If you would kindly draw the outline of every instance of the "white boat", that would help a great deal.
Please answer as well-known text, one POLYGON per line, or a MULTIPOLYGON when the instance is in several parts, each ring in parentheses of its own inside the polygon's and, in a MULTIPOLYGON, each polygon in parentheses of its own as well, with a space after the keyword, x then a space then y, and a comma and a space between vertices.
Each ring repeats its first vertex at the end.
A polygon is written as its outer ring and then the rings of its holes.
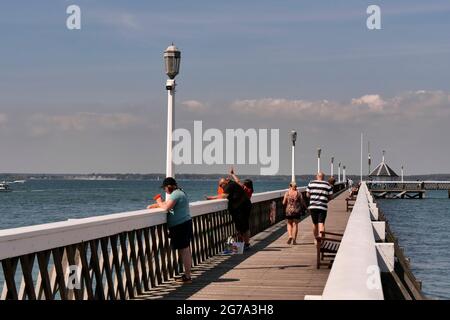
POLYGON ((0 192, 11 192, 12 190, 9 186, 8 184, 3 182, 4 183, 0 183, 0 192))

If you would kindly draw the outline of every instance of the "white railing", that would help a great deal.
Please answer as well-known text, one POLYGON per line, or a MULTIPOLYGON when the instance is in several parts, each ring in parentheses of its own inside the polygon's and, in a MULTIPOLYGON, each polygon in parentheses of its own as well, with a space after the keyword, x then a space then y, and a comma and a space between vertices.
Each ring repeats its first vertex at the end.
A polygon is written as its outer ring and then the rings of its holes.
MULTIPOLYGON (((159 209, 146 209, 141 210, 77 219, 70 219, 66 221, 16 228, 0 230, 0 260, 11 257, 21 256, 27 254, 88 241, 138 229, 149 227, 166 223, 167 216, 166 211, 159 209)), ((210 201, 199 201, 190 203, 190 208, 191 216, 194 217, 213 212, 223 211, 227 209, 228 200, 214 200, 210 201)), ((286 190, 277 190, 268 192, 254 194, 252 198, 252 203, 256 203, 282 197, 286 190)))
POLYGON ((339 300, 380 300, 384 299, 381 281, 379 262, 377 256, 377 252, 374 229, 371 217, 376 210, 371 211, 374 206, 372 197, 369 192, 366 183, 363 182, 359 190, 356 201, 348 221, 345 232, 322 295, 322 299, 339 300))

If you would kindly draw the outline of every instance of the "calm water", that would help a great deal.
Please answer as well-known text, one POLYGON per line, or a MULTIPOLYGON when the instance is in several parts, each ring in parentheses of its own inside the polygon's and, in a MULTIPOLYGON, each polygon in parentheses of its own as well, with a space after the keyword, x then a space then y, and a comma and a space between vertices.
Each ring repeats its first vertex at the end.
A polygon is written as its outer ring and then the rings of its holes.
POLYGON ((450 299, 450 238, 449 234, 450 226, 450 202, 447 191, 428 191, 425 199, 383 200, 378 200, 380 207, 384 212, 394 232, 399 239, 400 245, 404 247, 405 253, 411 260, 411 265, 414 275, 420 280, 422 280, 424 293, 431 298, 444 299, 450 299))

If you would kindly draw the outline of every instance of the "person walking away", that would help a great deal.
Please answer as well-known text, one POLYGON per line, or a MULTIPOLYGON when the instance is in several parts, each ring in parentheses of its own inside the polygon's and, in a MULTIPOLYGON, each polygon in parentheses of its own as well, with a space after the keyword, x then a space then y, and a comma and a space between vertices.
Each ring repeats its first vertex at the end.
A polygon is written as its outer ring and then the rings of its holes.
POLYGON ((287 225, 288 239, 287 244, 290 245, 291 244, 296 245, 297 243, 298 227, 301 217, 305 211, 306 205, 302 193, 298 191, 297 186, 295 182, 291 182, 289 186, 289 190, 285 194, 283 200, 283 206, 285 206, 285 213, 287 225))
MULTIPOLYGON (((177 250, 184 266, 184 273, 181 277, 176 279, 177 282, 186 283, 192 283, 191 274, 192 258, 191 254, 190 243, 193 236, 193 231, 192 220, 189 208, 189 202, 186 193, 178 187, 176 180, 173 178, 169 177, 163 180, 162 189, 169 195, 167 201, 162 201, 160 193, 154 197, 157 207, 158 207, 167 211, 167 224, 169 231, 169 235, 173 248, 177 250)), ((153 208, 156 206, 152 205, 148 208, 153 208)))
POLYGON ((314 243, 317 244, 317 237, 319 236, 319 232, 325 232, 325 222, 327 215, 328 203, 333 193, 333 189, 328 182, 324 181, 325 175, 322 171, 316 174, 316 179, 310 182, 307 187, 307 197, 310 199, 309 208, 313 224, 314 243))

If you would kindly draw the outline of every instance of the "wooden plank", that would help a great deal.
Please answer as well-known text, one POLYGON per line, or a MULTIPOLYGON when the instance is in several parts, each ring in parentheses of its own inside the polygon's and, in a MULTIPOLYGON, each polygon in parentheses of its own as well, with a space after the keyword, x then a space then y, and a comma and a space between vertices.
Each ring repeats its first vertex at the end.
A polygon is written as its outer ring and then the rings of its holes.
POLYGON ((165 246, 165 240, 163 234, 163 225, 158 225, 157 228, 158 242, 158 246, 159 256, 161 260, 161 270, 163 281, 168 281, 169 277, 168 278, 167 260, 165 246))
POLYGON ((67 263, 64 263, 63 258, 63 248, 54 248, 56 249, 52 249, 52 252, 55 269, 56 275, 56 282, 58 285, 58 291, 60 295, 61 300, 66 300, 68 299, 67 290, 65 279, 65 273, 64 271, 67 266, 67 263))
POLYGON ((135 231, 130 231, 132 232, 128 232, 129 245, 130 255, 130 265, 132 264, 133 269, 134 273, 134 281, 133 286, 136 290, 137 295, 138 294, 142 294, 142 288, 141 284, 142 278, 141 273, 140 266, 138 262, 136 251, 136 242, 135 231))
POLYGON ((149 291, 150 289, 148 273, 147 274, 146 254, 144 248, 145 239, 144 238, 143 234, 144 230, 136 230, 138 250, 137 255, 139 259, 140 264, 140 268, 142 275, 142 280, 144 288, 142 288, 146 291, 149 291))
POLYGON ((114 290, 116 291, 117 290, 121 299, 123 300, 127 298, 126 291, 125 291, 123 275, 121 266, 121 262, 119 257, 118 246, 118 237, 119 236, 115 235, 110 237, 111 249, 112 253, 114 270, 117 281, 116 281, 114 290))
POLYGON ((160 262, 160 256, 158 243, 157 238, 156 230, 157 226, 150 228, 152 242, 152 246, 153 260, 155 264, 155 274, 158 285, 163 283, 160 262))
POLYGON ((15 274, 16 272, 19 259, 17 258, 11 258, 7 259, 1 260, 7 289, 7 293, 5 298, 9 300, 9 299, 16 300, 18 299, 18 294, 16 285, 15 280, 15 274))
POLYGON ((126 245, 127 239, 127 234, 125 233, 121 233, 120 235, 119 233, 119 238, 121 249, 122 255, 121 257, 125 272, 125 286, 127 290, 128 294, 128 296, 130 299, 134 298, 135 294, 133 284, 133 280, 131 272, 129 257, 129 252, 130 248, 126 245))
POLYGON ((54 296, 52 290, 52 286, 50 282, 50 279, 48 271, 49 260, 51 251, 47 249, 47 251, 37 253, 37 257, 40 273, 40 274, 42 281, 42 287, 45 297, 46 300, 53 300, 54 296))
POLYGON ((88 300, 94 300, 94 296, 92 280, 90 273, 90 268, 87 259, 87 243, 84 242, 77 245, 80 256, 81 265, 82 283, 84 283, 85 289, 85 294, 88 300))
MULTIPOLYGON (((79 254, 77 254, 77 251, 75 245, 71 245, 66 247, 66 250, 67 258, 69 266, 79 266, 79 254)), ((82 285, 80 289, 74 288, 70 290, 69 291, 69 297, 68 297, 71 301, 74 297, 75 300, 82 300, 83 298, 83 287, 82 285)))
POLYGON ((154 261, 151 244, 150 237, 150 228, 146 228, 143 232, 144 233, 145 249, 146 254, 147 258, 148 267, 148 271, 150 282, 151 288, 157 287, 156 286, 155 271, 153 266, 154 264, 153 259, 154 261))
POLYGON ((95 293, 95 299, 105 300, 105 291, 103 287, 103 278, 101 272, 100 260, 98 254, 98 248, 99 240, 92 240, 89 242, 91 254, 90 265, 93 271, 93 273, 95 277, 96 286, 95 293))
MULTIPOLYGON (((102 267, 102 271, 105 275, 107 286, 107 290, 109 299, 113 300, 117 299, 117 295, 115 291, 115 289, 113 277, 111 264, 110 253, 108 249, 108 238, 106 237, 100 239, 100 244, 102 255, 103 260, 102 267)), ((122 291, 118 290, 118 293, 121 298, 125 298, 125 293, 122 291)))
POLYGON ((29 300, 36 300, 36 295, 34 283, 33 278, 33 267, 35 258, 35 254, 28 254, 30 255, 25 255, 21 257, 20 256, 20 260, 25 288, 25 292, 26 296, 29 300))

